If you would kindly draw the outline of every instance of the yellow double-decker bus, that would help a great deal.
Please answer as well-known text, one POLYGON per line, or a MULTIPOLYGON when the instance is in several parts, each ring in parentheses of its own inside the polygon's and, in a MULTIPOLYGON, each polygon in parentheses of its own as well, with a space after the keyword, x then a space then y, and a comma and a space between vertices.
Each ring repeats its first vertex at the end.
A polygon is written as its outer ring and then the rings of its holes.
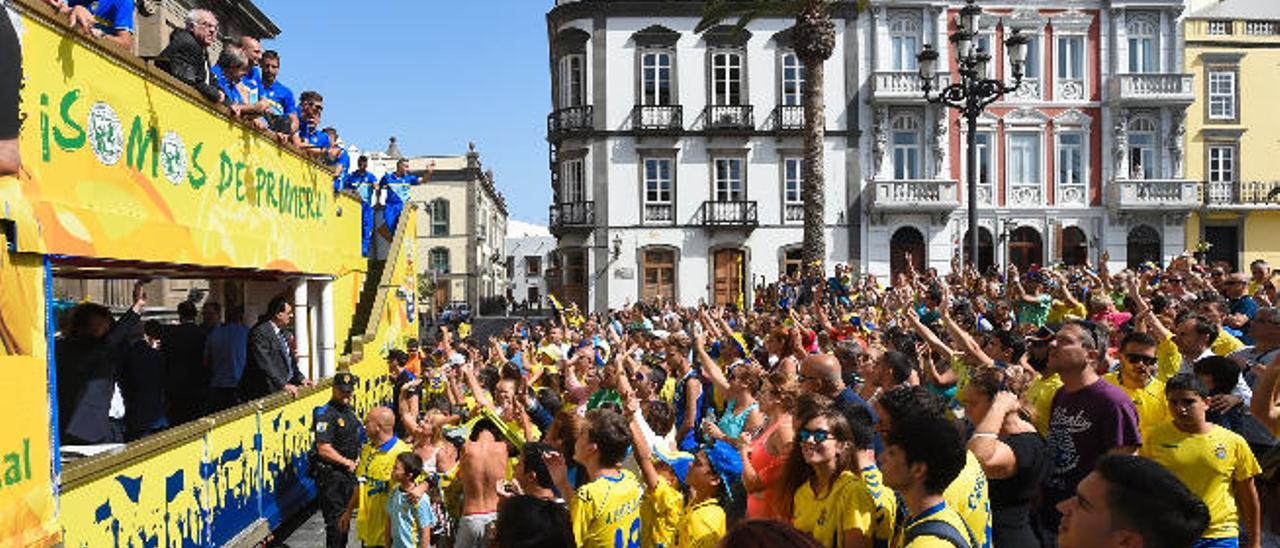
POLYGON ((216 546, 255 542, 314 499, 314 486, 306 473, 312 409, 328 400, 327 377, 348 368, 363 378, 356 400, 360 413, 388 397, 382 351, 416 334, 412 236, 414 215, 403 215, 386 267, 370 268, 360 251, 361 205, 357 198, 333 193, 332 176, 323 166, 236 121, 173 78, 124 53, 76 33, 41 0, 14 0, 24 79, 20 94, 22 167, 16 176, 0 176, 0 373, 6 393, 0 399, 0 546, 216 546), (253 401, 121 446, 93 447, 72 459, 59 442, 57 387, 56 341, 59 331, 53 288, 64 280, 129 280, 149 278, 200 280, 208 285, 208 300, 243 304, 250 319, 260 314, 271 297, 284 294, 296 308, 293 330, 301 370, 318 384, 291 397, 285 393, 253 401))

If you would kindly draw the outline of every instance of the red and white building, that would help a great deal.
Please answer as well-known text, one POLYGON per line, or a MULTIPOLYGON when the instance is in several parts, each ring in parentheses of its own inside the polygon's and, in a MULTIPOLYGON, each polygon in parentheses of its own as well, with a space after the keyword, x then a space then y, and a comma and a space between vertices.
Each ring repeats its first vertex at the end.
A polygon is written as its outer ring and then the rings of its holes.
MULTIPOLYGON (((1012 79, 1002 41, 1015 28, 1031 38, 1023 86, 988 108, 978 123, 980 266, 1096 262, 1102 249, 1108 250, 1114 266, 1165 259, 1182 251, 1185 220, 1199 201, 1198 185, 1183 178, 1184 111, 1194 98, 1193 78, 1182 71, 1181 0, 1041 1, 984 2, 983 34, 976 40, 992 57, 987 76, 1005 81, 1012 79)), ((943 86, 959 78, 949 38, 961 1, 875 1, 860 20, 857 68, 862 81, 860 115, 863 184, 861 228, 852 231, 859 240, 863 270, 883 276, 899 270, 909 252, 917 264, 946 270, 967 239, 965 124, 954 110, 923 101, 915 57, 924 44, 932 44, 947 62, 935 81, 943 86)))

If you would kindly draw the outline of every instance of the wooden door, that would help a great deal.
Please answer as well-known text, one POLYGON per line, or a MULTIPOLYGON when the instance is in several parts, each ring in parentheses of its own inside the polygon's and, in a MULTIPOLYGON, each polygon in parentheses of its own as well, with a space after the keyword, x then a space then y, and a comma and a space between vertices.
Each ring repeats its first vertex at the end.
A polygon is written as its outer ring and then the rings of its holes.
POLYGON ((714 268, 713 299, 715 305, 719 306, 731 304, 740 307, 744 304, 745 296, 744 276, 745 260, 745 254, 742 250, 730 249, 716 251, 714 255, 713 268, 714 268))
POLYGON ((658 299, 666 300, 675 298, 675 251, 668 249, 644 250, 643 261, 643 281, 641 291, 641 297, 643 301, 648 302, 658 299))
POLYGON ((435 284, 435 288, 433 298, 434 313, 437 317, 450 302, 451 298, 451 280, 443 278, 438 278, 435 284))

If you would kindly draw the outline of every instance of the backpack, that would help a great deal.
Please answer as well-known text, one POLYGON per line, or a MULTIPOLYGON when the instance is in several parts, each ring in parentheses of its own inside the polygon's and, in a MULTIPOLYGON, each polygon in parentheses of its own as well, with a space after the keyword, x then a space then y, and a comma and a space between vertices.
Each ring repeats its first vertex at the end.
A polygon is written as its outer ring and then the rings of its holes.
POLYGON ((914 526, 907 530, 903 541, 903 545, 909 545, 915 538, 925 536, 939 538, 947 541, 957 548, 971 548, 967 535, 963 534, 950 524, 944 521, 936 520, 929 520, 914 526))

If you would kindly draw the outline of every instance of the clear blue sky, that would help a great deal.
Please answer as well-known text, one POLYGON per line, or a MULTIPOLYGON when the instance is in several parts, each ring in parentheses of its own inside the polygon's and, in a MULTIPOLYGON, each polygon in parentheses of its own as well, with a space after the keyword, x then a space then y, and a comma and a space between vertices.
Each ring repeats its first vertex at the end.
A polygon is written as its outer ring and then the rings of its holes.
POLYGON ((465 154, 468 141, 474 141, 486 168, 494 170, 498 188, 506 195, 510 218, 546 225, 550 193, 545 121, 550 107, 549 75, 545 15, 553 4, 552 0, 386 0, 374 2, 312 2, 258 0, 258 5, 283 29, 279 39, 264 41, 264 48, 281 51, 281 81, 298 93, 305 89, 317 89, 325 98, 324 122, 337 128, 343 140, 365 149, 384 150, 389 136, 396 136, 405 156, 465 154))

